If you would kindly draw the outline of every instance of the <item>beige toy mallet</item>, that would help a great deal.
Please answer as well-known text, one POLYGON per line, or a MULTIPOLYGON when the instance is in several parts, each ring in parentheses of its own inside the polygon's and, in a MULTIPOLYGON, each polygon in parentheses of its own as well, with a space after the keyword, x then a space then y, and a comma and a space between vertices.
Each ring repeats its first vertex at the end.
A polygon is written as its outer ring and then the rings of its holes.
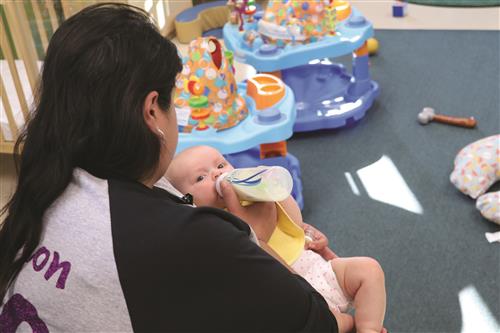
POLYGON ((469 128, 474 128, 476 125, 476 121, 473 117, 465 118, 448 116, 436 114, 435 113, 434 109, 429 107, 425 107, 418 115, 418 120, 420 124, 425 125, 433 121, 434 121, 451 125, 469 128))

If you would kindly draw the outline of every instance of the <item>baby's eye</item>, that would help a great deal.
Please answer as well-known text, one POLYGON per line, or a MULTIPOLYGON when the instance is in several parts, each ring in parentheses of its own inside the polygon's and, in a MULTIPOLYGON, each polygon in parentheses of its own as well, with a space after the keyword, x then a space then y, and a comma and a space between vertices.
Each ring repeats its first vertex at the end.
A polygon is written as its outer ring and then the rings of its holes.
POLYGON ((198 182, 202 181, 205 177, 200 175, 200 177, 199 175, 196 179, 196 182, 198 182))
POLYGON ((219 169, 220 169, 224 168, 225 164, 224 163, 220 163, 217 167, 219 169))

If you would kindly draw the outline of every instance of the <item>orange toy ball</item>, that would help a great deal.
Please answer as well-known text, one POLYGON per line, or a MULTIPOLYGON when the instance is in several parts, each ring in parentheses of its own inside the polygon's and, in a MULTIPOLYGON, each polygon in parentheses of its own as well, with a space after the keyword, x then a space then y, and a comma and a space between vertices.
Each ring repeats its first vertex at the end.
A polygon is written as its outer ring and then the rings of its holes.
POLYGON ((377 39, 373 38, 369 38, 367 41, 367 43, 368 53, 371 55, 375 55, 378 51, 379 47, 379 43, 378 43, 377 39))

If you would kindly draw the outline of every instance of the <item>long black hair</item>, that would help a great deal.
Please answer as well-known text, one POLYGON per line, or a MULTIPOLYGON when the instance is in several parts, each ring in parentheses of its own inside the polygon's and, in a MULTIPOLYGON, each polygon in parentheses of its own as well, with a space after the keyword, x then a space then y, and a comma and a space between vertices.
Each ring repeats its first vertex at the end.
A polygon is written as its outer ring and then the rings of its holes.
POLYGON ((40 241, 44 212, 63 192, 71 180, 73 168, 79 167, 100 178, 107 179, 122 179, 140 181, 153 174, 159 162, 161 143, 157 135, 151 132, 145 123, 142 112, 144 100, 149 92, 157 90, 159 107, 168 112, 171 102, 171 96, 176 76, 182 67, 176 47, 159 33, 147 13, 133 6, 113 3, 101 3, 84 9, 64 22, 54 34, 48 47, 37 91, 31 117, 16 143, 18 178, 17 188, 13 196, 0 213, 6 217, 0 231, 0 305, 8 288, 40 241))

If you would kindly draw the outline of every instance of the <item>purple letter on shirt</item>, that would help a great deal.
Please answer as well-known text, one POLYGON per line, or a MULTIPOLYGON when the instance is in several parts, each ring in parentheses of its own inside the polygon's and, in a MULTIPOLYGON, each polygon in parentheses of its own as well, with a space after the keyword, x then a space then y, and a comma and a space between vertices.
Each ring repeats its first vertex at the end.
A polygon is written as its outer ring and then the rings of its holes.
POLYGON ((71 266, 70 262, 64 261, 60 263, 59 262, 59 255, 57 251, 54 251, 54 256, 49 268, 46 272, 44 276, 46 280, 49 280, 54 273, 58 270, 62 268, 62 272, 61 272, 57 281, 56 286, 57 288, 64 289, 67 278, 70 272, 71 266))
POLYGON ((17 329, 22 322, 28 323, 34 333, 48 333, 49 331, 45 323, 40 319, 34 306, 20 294, 14 294, 4 306, 1 314, 0 315, 0 332, 5 333, 15 333, 17 329))
POLYGON ((44 268, 50 256, 50 251, 44 247, 40 247, 32 256, 32 263, 34 270, 38 272, 39 271, 44 268), (38 260, 40 256, 42 256, 43 255, 45 256, 41 264, 38 264, 38 260))

